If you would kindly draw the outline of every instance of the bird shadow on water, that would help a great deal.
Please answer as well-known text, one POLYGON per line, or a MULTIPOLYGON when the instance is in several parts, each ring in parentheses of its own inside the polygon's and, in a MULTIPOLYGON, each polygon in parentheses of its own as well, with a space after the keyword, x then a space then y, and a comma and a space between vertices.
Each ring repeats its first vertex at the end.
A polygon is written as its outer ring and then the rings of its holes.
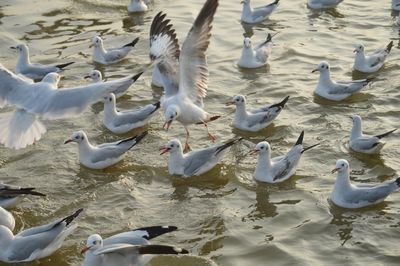
POLYGON ((244 32, 242 36, 251 38, 254 34, 254 29, 262 29, 265 31, 266 28, 269 31, 274 32, 275 30, 275 28, 279 28, 280 27, 278 23, 275 21, 267 20, 263 22, 258 24, 252 24, 241 22, 241 24, 243 28, 244 32))
POLYGON ((238 66, 237 67, 238 71, 242 74, 242 79, 248 80, 252 82, 256 81, 263 75, 265 75, 269 73, 270 72, 270 68, 269 64, 266 65, 258 68, 252 69, 242 68, 238 66))

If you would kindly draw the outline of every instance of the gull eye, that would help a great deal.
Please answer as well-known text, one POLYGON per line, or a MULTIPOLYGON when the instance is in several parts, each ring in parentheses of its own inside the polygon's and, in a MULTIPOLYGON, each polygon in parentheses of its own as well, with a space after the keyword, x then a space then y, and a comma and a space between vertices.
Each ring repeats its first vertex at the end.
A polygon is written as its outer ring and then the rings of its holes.
POLYGON ((172 115, 171 114, 170 119, 173 119, 175 117, 172 115))
POLYGON ((241 100, 238 98, 237 97, 236 102, 239 102, 241 100))
POLYGON ((84 136, 81 136, 81 140, 84 140, 84 136))
POLYGON ((343 167, 346 165, 343 163, 342 166, 343 167))
POLYGON ((177 116, 177 112, 175 112, 175 116, 177 116))
POLYGON ((109 99, 110 103, 112 100, 111 96, 109 99))
POLYGON ((97 243, 97 241, 93 241, 93 245, 96 245, 97 243))
POLYGON ((174 144, 171 144, 171 148, 174 148, 174 144))

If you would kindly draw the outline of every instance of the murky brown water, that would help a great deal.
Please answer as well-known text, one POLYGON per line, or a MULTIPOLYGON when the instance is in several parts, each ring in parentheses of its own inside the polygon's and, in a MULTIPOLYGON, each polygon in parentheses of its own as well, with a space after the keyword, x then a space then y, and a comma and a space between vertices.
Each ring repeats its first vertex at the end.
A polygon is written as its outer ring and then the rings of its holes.
MULTIPOLYGON (((49 132, 37 145, 17 152, 1 147, 0 179, 7 183, 35 186, 48 195, 46 199, 26 198, 12 213, 17 217, 18 229, 51 221, 81 206, 86 210, 78 220, 80 227, 53 256, 28 265, 79 265, 84 258, 78 253, 88 235, 97 232, 104 236, 141 226, 163 224, 178 225, 179 231, 159 238, 152 243, 174 244, 188 248, 195 257, 175 258, 156 258, 151 265, 208 265, 207 258, 219 265, 397 265, 400 261, 398 253, 400 194, 396 193, 383 203, 367 209, 351 211, 331 206, 327 199, 336 177, 329 173, 338 158, 348 159, 353 169, 365 169, 365 174, 354 176, 357 181, 383 182, 396 176, 400 163, 398 133, 387 140, 387 145, 380 156, 364 156, 347 151, 346 141, 351 125, 347 115, 357 113, 364 117, 366 131, 383 131, 399 127, 399 52, 398 48, 399 28, 393 25, 389 0, 381 1, 346 0, 335 10, 327 12, 313 12, 307 9, 303 0, 283 1, 271 20, 253 27, 243 27, 239 21, 241 8, 239 1, 222 0, 214 22, 214 34, 208 51, 210 74, 209 92, 205 103, 210 112, 225 115, 209 126, 219 139, 225 140, 237 136, 248 138, 236 153, 267 137, 275 154, 282 154, 291 146, 304 128, 306 145, 322 141, 322 146, 304 154, 295 177, 280 185, 257 184, 251 179, 257 158, 249 157, 239 163, 232 154, 223 165, 200 178, 183 181, 167 174, 166 157, 158 156, 158 147, 173 137, 184 138, 184 129, 177 123, 168 133, 161 130, 163 121, 160 113, 151 124, 148 138, 120 164, 104 171, 93 171, 80 166, 77 160, 77 146, 61 144, 73 131, 83 128, 94 142, 112 141, 122 137, 112 135, 102 126, 101 105, 97 105, 77 119, 45 122, 49 132), (347 78, 352 77, 353 45, 361 40, 369 50, 385 45, 390 39, 395 40, 395 46, 386 65, 370 88, 344 102, 330 103, 314 96, 313 91, 317 78, 311 71, 323 58, 331 63, 333 78, 347 78), (237 93, 246 94, 251 105, 277 101, 288 95, 292 96, 276 123, 266 130, 256 134, 242 133, 227 126, 233 118, 233 110, 223 104, 237 93), (271 66, 246 72, 235 66, 241 51, 243 33, 254 36, 254 43, 264 39, 269 31, 277 32, 271 66)), ((156 0, 150 11, 143 15, 128 16, 125 1, 90 0, 48 1, 0 0, 0 62, 14 69, 16 56, 8 47, 22 41, 31 47, 32 61, 52 62, 56 59, 77 62, 64 73, 63 87, 84 83, 83 76, 93 68, 90 58, 89 39, 99 33, 110 46, 126 43, 138 36, 142 39, 132 55, 122 63, 101 69, 107 78, 115 78, 138 72, 142 65, 148 62, 148 33, 152 18, 159 10, 165 11, 174 22, 179 38, 183 40, 203 2, 199 0, 156 0)), ((159 100, 161 90, 150 87, 151 73, 147 72, 118 104, 119 108, 131 108, 159 100)), ((192 129, 192 146, 202 147, 210 144, 202 127, 192 129)), ((265 1, 252 1, 260 4, 265 1)))

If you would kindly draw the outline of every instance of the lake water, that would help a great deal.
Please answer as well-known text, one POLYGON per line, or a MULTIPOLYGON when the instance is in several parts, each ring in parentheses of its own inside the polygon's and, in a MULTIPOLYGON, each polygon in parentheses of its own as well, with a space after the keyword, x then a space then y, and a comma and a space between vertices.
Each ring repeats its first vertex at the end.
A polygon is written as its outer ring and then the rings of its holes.
MULTIPOLYGON (((189 249, 193 257, 157 257, 151 265, 295 265, 398 265, 400 261, 397 243, 400 236, 400 193, 396 193, 377 206, 355 211, 335 207, 327 201, 336 177, 330 172, 338 158, 348 159, 353 170, 364 170, 351 178, 359 182, 382 182, 397 177, 400 164, 398 132, 388 139, 381 155, 367 156, 350 152, 346 144, 351 127, 350 113, 363 116, 365 132, 382 133, 399 126, 400 79, 399 72, 399 27, 393 24, 389 0, 377 1, 345 0, 337 9, 324 12, 311 12, 302 0, 283 1, 269 21, 251 27, 240 24, 241 5, 238 0, 221 0, 215 19, 211 44, 208 50, 210 77, 208 95, 205 102, 208 111, 224 117, 208 125, 219 141, 241 136, 247 139, 232 151, 223 164, 202 177, 185 180, 169 176, 167 170, 167 157, 160 156, 158 148, 174 137, 184 139, 184 129, 176 122, 168 133, 162 130, 163 118, 159 112, 150 124, 148 137, 119 164, 103 171, 92 171, 78 164, 76 144, 62 145, 74 130, 84 129, 95 144, 115 140, 138 133, 134 132, 121 136, 112 135, 102 124, 102 105, 98 103, 78 118, 45 122, 49 132, 36 145, 17 151, 0 147, 0 179, 8 184, 36 186, 47 198, 25 198, 12 213, 16 216, 18 230, 51 221, 81 207, 86 210, 77 221, 80 226, 67 240, 61 249, 50 257, 27 265, 80 265, 83 259, 79 252, 90 234, 99 233, 105 237, 131 228, 160 224, 177 225, 181 230, 155 239, 153 243, 178 245, 189 249), (314 96, 313 91, 319 75, 310 72, 321 60, 330 61, 333 79, 351 78, 354 43, 363 42, 368 50, 384 46, 393 39, 395 46, 386 64, 370 87, 343 102, 333 103, 314 96), (274 155, 281 155, 291 147, 302 130, 305 130, 305 146, 320 142, 320 146, 304 154, 295 177, 279 185, 260 184, 251 180, 257 157, 239 157, 265 137, 271 144, 274 155), (247 94, 249 104, 257 106, 291 97, 286 107, 274 124, 264 131, 252 134, 236 131, 230 125, 235 110, 224 105, 234 94, 247 94), (235 65, 240 55, 244 35, 253 37, 253 42, 257 43, 265 39, 268 32, 275 33, 272 61, 269 67, 252 70, 241 70, 235 65)), ((132 54, 121 63, 100 69, 108 80, 136 73, 148 63, 148 35, 152 17, 162 9, 173 21, 180 40, 184 39, 204 1, 197 0, 155 0, 150 11, 142 15, 127 15, 127 1, 87 0, 0 0, 0 62, 12 70, 15 66, 16 54, 9 47, 23 41, 30 46, 32 60, 46 63, 77 61, 63 73, 62 87, 87 83, 82 77, 95 67, 91 64, 90 40, 96 33, 104 37, 106 46, 119 46, 140 36, 140 41, 132 54)), ((151 87, 151 72, 147 71, 118 103, 120 109, 133 108, 157 101, 163 90, 151 87)), ((203 126, 192 127, 191 142, 193 148, 211 145, 203 126)), ((266 1, 254 0, 256 6, 266 1)))

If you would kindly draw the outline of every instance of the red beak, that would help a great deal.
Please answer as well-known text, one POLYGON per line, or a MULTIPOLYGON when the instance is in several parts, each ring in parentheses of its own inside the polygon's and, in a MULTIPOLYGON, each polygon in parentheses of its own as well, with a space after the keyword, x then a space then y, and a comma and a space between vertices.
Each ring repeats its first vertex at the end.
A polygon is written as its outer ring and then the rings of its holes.
POLYGON ((249 153, 250 155, 254 155, 258 153, 259 151, 255 149, 252 149, 249 153))
POLYGON ((167 132, 168 131, 173 121, 171 120, 166 122, 165 122, 163 126, 164 130, 165 128, 167 132))
POLYGON ((225 106, 229 106, 235 104, 235 102, 231 101, 226 103, 225 102, 225 106))
POLYGON ((163 151, 159 154, 162 155, 169 152, 171 149, 166 147, 162 147, 158 150, 163 151))
POLYGON ((87 247, 87 246, 83 248, 80 253, 83 254, 87 252, 90 248, 91 247, 87 247))
POLYGON ((71 139, 69 139, 65 141, 64 144, 67 144, 74 141, 71 139))
POLYGON ((339 169, 340 168, 336 168, 331 171, 332 174, 338 171, 339 169))

